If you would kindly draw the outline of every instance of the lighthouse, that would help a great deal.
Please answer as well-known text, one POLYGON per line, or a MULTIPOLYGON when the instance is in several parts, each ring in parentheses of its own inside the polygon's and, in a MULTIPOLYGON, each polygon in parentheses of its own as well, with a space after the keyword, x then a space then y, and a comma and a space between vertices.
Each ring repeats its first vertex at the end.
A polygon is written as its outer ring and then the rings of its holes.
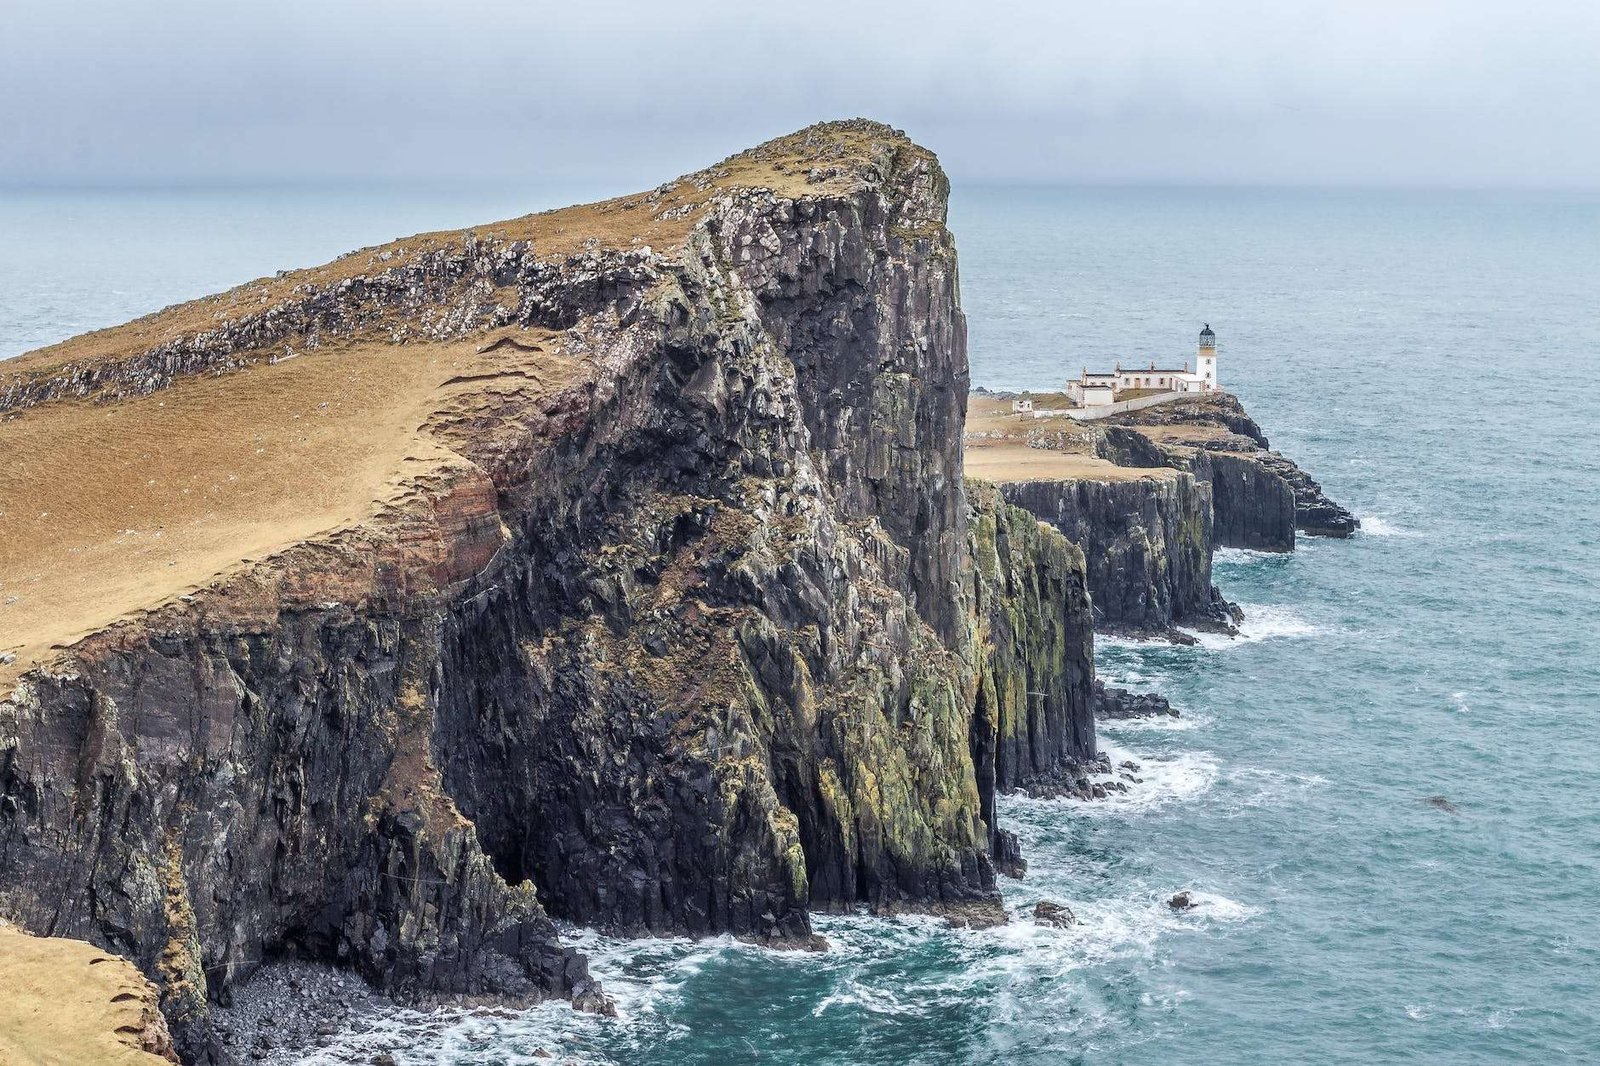
POLYGON ((1208 323, 1199 334, 1196 374, 1203 381, 1202 390, 1207 391, 1217 390, 1216 343, 1215 335, 1208 323))

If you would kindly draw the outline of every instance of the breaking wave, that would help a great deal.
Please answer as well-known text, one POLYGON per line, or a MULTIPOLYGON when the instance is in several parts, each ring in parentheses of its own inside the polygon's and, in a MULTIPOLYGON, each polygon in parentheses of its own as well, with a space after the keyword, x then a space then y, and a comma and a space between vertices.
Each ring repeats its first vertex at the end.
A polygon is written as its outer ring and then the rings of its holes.
POLYGON ((1364 514, 1356 516, 1360 519, 1359 535, 1365 535, 1381 537, 1390 537, 1413 538, 1424 536, 1422 532, 1406 529, 1398 526, 1382 516, 1364 514))
POLYGON ((1196 639, 1199 646, 1211 650, 1220 650, 1264 640, 1303 637, 1318 634, 1321 630, 1290 608, 1276 605, 1265 605, 1240 603, 1244 616, 1236 636, 1188 630, 1182 630, 1196 639))

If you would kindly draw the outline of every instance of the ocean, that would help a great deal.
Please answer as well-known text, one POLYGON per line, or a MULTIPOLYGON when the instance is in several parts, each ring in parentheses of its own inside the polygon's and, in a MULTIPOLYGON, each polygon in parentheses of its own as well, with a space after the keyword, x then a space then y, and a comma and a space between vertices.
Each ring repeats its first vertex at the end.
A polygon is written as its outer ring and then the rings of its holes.
MULTIPOLYGON (((1162 691, 1182 712, 1181 719, 1102 724, 1101 746, 1141 766, 1135 788, 1104 802, 1003 800, 1000 816, 1022 839, 1029 876, 1004 885, 1013 923, 977 933, 921 918, 819 917, 830 953, 775 953, 725 940, 616 941, 574 930, 620 1010, 613 1021, 551 1005, 529 1012, 390 1014, 370 1031, 341 1038, 308 1063, 366 1062, 386 1050, 399 1062, 497 1066, 548 1061, 631 1064, 1483 1063, 1600 1061, 1600 407, 1600 196, 1555 193, 1124 189, 957 189, 952 206, 976 386, 1052 390, 1084 366, 1189 358, 1202 322, 1218 332, 1220 375, 1280 448, 1364 521, 1351 541, 1308 540, 1290 557, 1222 551, 1215 580, 1246 612, 1240 639, 1206 636, 1195 647, 1099 640, 1097 666, 1111 682, 1162 691), (1036 927, 1028 916, 1041 897, 1068 904, 1079 923, 1063 931, 1036 927), (1201 904, 1179 915, 1164 900, 1183 889, 1201 904)), ((615 190, 395 189, 0 192, 0 358, 268 273, 418 230, 466 225, 615 190)))

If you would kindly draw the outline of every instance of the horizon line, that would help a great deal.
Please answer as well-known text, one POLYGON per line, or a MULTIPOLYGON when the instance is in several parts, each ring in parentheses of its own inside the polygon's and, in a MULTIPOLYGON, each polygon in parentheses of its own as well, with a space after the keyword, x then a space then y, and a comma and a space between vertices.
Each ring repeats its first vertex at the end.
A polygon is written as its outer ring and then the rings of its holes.
MULTIPOLYGON (((607 188, 618 185, 619 191, 604 195, 622 195, 645 188, 619 184, 619 179, 603 176, 553 176, 508 174, 501 176, 316 176, 312 175, 160 178, 143 178, 115 181, 88 179, 0 179, 0 194, 66 192, 163 192, 180 193, 223 192, 326 191, 508 189, 524 185, 532 189, 607 188)), ((1325 192, 1506 193, 1600 194, 1600 184, 1517 182, 1446 182, 1355 180, 1342 182, 1286 180, 1214 180, 1016 176, 1001 178, 951 175, 952 192, 968 189, 1015 190, 1284 191, 1325 192)))

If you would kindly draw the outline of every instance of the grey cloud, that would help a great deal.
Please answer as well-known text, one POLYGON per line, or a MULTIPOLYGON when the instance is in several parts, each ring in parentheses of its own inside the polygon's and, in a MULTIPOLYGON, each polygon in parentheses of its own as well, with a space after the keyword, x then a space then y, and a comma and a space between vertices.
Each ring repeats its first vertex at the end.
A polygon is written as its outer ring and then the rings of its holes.
POLYGON ((819 0, 801 5, 688 2, 655 4, 281 0, 273 4, 13 0, 0 11, 0 182, 120 182, 541 176, 642 184, 819 118, 864 114, 894 122, 939 151, 957 178, 1002 181, 1111 181, 1599 185, 1600 7, 1589 0, 1343 0, 1317 3, 1246 0, 1001 4, 819 0))

